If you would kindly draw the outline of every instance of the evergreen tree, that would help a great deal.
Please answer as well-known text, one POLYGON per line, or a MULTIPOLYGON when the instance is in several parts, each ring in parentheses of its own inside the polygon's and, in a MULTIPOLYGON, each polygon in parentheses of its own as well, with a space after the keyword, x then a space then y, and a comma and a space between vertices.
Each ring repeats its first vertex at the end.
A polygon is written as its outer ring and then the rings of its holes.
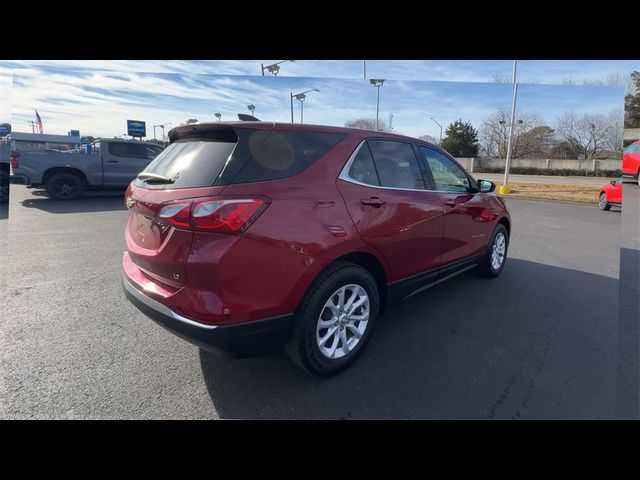
POLYGON ((476 157, 478 152, 478 134, 469 121, 464 123, 460 118, 447 127, 446 132, 446 136, 442 142, 442 148, 455 157, 476 157))

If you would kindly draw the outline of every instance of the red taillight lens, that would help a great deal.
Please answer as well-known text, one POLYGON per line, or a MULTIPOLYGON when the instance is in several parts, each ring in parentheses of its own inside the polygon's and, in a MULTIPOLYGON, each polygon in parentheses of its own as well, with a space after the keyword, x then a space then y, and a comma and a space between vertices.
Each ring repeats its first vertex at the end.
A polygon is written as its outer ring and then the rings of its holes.
POLYGON ((190 228, 196 230, 224 233, 240 233, 246 230, 258 217, 268 205, 267 201, 259 198, 247 199, 235 199, 207 198, 205 199, 195 199, 191 201, 180 201, 168 204, 162 207, 158 213, 158 218, 172 225, 182 228, 190 228))
POLYGON ((186 228, 190 227, 189 217, 191 206, 191 202, 176 202, 162 207, 158 213, 158 217, 170 224, 179 227, 186 228))
POLYGON ((19 163, 17 160, 18 157, 20 157, 20 153, 16 151, 12 151, 10 154, 10 164, 11 168, 15 169, 19 167, 19 163))
POLYGON ((196 201, 192 210, 191 217, 193 227, 199 230, 215 231, 223 233, 236 233, 246 230, 267 205, 263 199, 225 199, 223 200, 210 200, 196 201))

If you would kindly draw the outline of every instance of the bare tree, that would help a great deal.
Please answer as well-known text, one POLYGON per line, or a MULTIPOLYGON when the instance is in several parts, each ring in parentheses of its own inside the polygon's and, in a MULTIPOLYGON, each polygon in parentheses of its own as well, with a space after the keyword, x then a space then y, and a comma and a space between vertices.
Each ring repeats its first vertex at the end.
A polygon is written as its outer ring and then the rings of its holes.
POLYGON ((434 137, 430 135, 426 134, 424 135, 418 137, 418 138, 427 142, 434 144, 438 144, 438 140, 434 137))
POLYGON ((621 87, 625 89, 625 95, 634 94, 635 90, 635 85, 630 74, 625 75, 618 72, 619 73, 612 74, 605 78, 601 78, 585 79, 579 80, 572 77, 568 77, 563 80, 563 84, 566 85, 601 87, 621 87))
POLYGON ((493 77, 493 82, 498 83, 512 83, 512 76, 508 74, 494 74, 493 77))
MULTIPOLYGON (((375 126, 376 122, 375 118, 357 118, 345 122, 345 127, 354 128, 364 129, 369 130, 376 130, 375 126)), ((381 118, 380 118, 378 122, 378 129, 381 131, 387 132, 391 131, 390 127, 388 122, 381 118)))
POLYGON ((580 116, 572 112, 563 114, 558 120, 557 127, 557 132, 577 158, 584 156, 585 161, 592 161, 592 169, 595 170, 595 160, 599 158, 605 151, 608 145, 608 139, 611 135, 612 126, 609 119, 604 114, 584 114, 580 116))
MULTIPOLYGON (((512 158, 519 158, 542 155, 550 145, 553 135, 553 130, 544 124, 542 117, 536 113, 517 113, 514 127, 512 145, 512 158)), ((479 132, 479 140, 481 152, 485 156, 497 156, 501 158, 506 158, 509 134, 510 112, 506 109, 500 109, 484 119, 479 132)))
POLYGON ((191 118, 186 121, 186 124, 189 124, 198 123, 198 120, 193 118, 191 118))
POLYGON ((609 122, 610 128, 606 137, 606 148, 611 150, 621 155, 623 149, 624 129, 624 110, 613 110, 608 114, 607 121, 609 122))

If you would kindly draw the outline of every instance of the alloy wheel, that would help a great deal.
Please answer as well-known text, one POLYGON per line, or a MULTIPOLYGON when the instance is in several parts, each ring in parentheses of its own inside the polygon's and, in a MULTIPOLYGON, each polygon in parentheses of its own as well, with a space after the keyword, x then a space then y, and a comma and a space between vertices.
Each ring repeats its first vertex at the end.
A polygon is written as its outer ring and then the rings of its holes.
POLYGON ((355 284, 350 284, 341 287, 332 294, 326 302, 318 318, 316 329, 316 339, 317 345, 322 355, 330 359, 339 359, 350 353, 360 342, 363 337, 368 325, 370 313, 370 300, 366 291, 362 286, 355 284))
POLYGON ((496 236, 493 243, 491 255, 491 266, 493 270, 498 270, 503 264, 506 252, 506 238, 503 232, 499 232, 496 236))

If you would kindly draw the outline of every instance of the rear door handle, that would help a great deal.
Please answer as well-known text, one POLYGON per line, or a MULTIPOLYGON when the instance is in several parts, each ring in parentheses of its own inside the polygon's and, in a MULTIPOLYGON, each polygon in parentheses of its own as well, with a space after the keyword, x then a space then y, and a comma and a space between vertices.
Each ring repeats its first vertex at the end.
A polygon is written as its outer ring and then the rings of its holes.
POLYGON ((367 205, 377 207, 379 207, 385 204, 385 201, 380 199, 377 197, 372 197, 368 199, 362 199, 361 202, 362 205, 367 205))
POLYGON ((445 201, 444 204, 446 206, 452 207, 452 208, 456 206, 457 204, 455 200, 456 199, 449 199, 445 201))
POLYGON ((107 163, 118 163, 118 161, 116 160, 107 160, 107 163))

